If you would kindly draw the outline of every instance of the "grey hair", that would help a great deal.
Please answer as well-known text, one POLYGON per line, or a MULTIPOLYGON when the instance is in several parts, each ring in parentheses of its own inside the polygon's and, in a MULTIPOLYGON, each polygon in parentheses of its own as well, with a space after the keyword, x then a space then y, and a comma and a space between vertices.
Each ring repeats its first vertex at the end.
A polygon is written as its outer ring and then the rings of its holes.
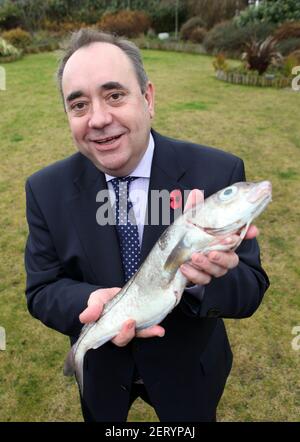
POLYGON ((120 48, 128 57, 133 65, 142 94, 145 93, 148 81, 148 78, 144 68, 139 48, 132 42, 114 34, 104 32, 89 28, 84 28, 73 33, 66 49, 60 61, 57 73, 57 78, 58 84, 63 100, 64 100, 62 88, 62 79, 65 66, 68 60, 74 52, 83 47, 88 46, 93 43, 98 42, 110 43, 120 48))

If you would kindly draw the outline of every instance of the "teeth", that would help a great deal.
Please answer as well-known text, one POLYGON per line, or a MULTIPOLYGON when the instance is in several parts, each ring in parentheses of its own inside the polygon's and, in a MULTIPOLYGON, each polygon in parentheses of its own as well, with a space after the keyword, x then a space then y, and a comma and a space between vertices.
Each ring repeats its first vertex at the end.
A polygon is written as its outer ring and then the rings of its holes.
POLYGON ((104 144, 116 139, 120 137, 120 135, 118 136, 110 137, 103 140, 98 141, 100 140, 95 141, 99 144, 104 144))

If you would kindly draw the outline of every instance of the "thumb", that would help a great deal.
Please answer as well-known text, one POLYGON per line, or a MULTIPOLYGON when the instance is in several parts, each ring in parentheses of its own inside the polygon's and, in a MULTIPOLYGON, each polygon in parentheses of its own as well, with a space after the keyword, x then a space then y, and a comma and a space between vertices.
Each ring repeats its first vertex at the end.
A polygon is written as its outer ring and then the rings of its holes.
POLYGON ((193 207, 194 207, 204 201, 204 192, 198 189, 193 189, 189 194, 187 201, 185 205, 184 212, 185 212, 193 207))
POLYGON ((105 289, 99 289, 92 293, 89 298, 88 302, 88 306, 79 316, 80 322, 85 323, 93 322, 97 320, 100 316, 102 312, 104 306, 106 302, 113 298, 122 288, 116 287, 105 289))

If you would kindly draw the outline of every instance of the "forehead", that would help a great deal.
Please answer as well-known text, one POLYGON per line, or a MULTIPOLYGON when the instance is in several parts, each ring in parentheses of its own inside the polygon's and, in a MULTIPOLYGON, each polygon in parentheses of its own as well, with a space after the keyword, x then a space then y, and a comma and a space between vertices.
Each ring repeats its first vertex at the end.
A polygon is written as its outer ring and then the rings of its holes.
POLYGON ((102 84, 108 81, 118 81, 124 83, 124 80, 137 83, 135 72, 131 61, 125 53, 118 47, 109 43, 96 42, 81 48, 74 52, 67 62, 64 69, 62 79, 62 85, 64 93, 70 89, 96 84, 102 84))

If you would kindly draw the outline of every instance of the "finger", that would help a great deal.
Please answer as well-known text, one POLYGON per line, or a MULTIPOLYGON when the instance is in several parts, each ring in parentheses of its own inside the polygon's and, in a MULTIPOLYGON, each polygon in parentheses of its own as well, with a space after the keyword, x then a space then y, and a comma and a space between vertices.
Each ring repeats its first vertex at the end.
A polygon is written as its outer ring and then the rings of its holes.
POLYGON ((111 341, 116 345, 120 347, 126 346, 133 338, 135 335, 135 321, 131 319, 124 323, 119 334, 114 338, 111 341))
POLYGON ((220 265, 216 262, 213 262, 207 257, 202 254, 198 253, 194 253, 190 262, 188 263, 191 265, 197 270, 199 270, 211 276, 216 277, 220 277, 225 275, 228 269, 225 267, 220 265))
POLYGON ((96 321, 100 316, 102 312, 104 305, 104 304, 100 299, 98 302, 94 302, 89 305, 79 316, 79 318, 80 322, 84 324, 96 321))
POLYGON ((146 338, 158 336, 156 337, 163 337, 165 334, 165 329, 162 327, 158 325, 155 325, 144 329, 137 332, 136 331, 136 336, 142 338, 146 338))
POLYGON ((188 280, 194 284, 204 285, 208 284, 211 280, 211 276, 206 273, 203 271, 196 269, 188 263, 183 264, 185 265, 180 266, 180 269, 182 273, 188 280))
POLYGON ((95 302, 99 302, 99 298, 104 304, 113 298, 121 289, 120 287, 112 287, 114 288, 110 288, 97 290, 91 294, 91 295, 88 301, 88 305, 89 305, 95 302))
POLYGON ((245 236, 245 239, 252 239, 258 236, 259 234, 259 229, 254 225, 250 225, 250 226, 245 236))
POLYGON ((200 203, 204 201, 204 195, 202 191, 198 189, 193 189, 189 194, 187 201, 185 205, 184 212, 200 203))
POLYGON ((208 254, 208 258, 211 262, 216 264, 226 269, 231 269, 235 268, 238 264, 239 263, 239 259, 238 255, 234 252, 227 252, 213 251, 208 254))
POLYGON ((88 307, 79 315, 79 319, 81 323, 89 323, 98 320, 102 312, 105 303, 114 297, 121 289, 118 287, 113 287, 115 288, 101 289, 97 290, 92 293, 89 298, 88 303, 88 307))

